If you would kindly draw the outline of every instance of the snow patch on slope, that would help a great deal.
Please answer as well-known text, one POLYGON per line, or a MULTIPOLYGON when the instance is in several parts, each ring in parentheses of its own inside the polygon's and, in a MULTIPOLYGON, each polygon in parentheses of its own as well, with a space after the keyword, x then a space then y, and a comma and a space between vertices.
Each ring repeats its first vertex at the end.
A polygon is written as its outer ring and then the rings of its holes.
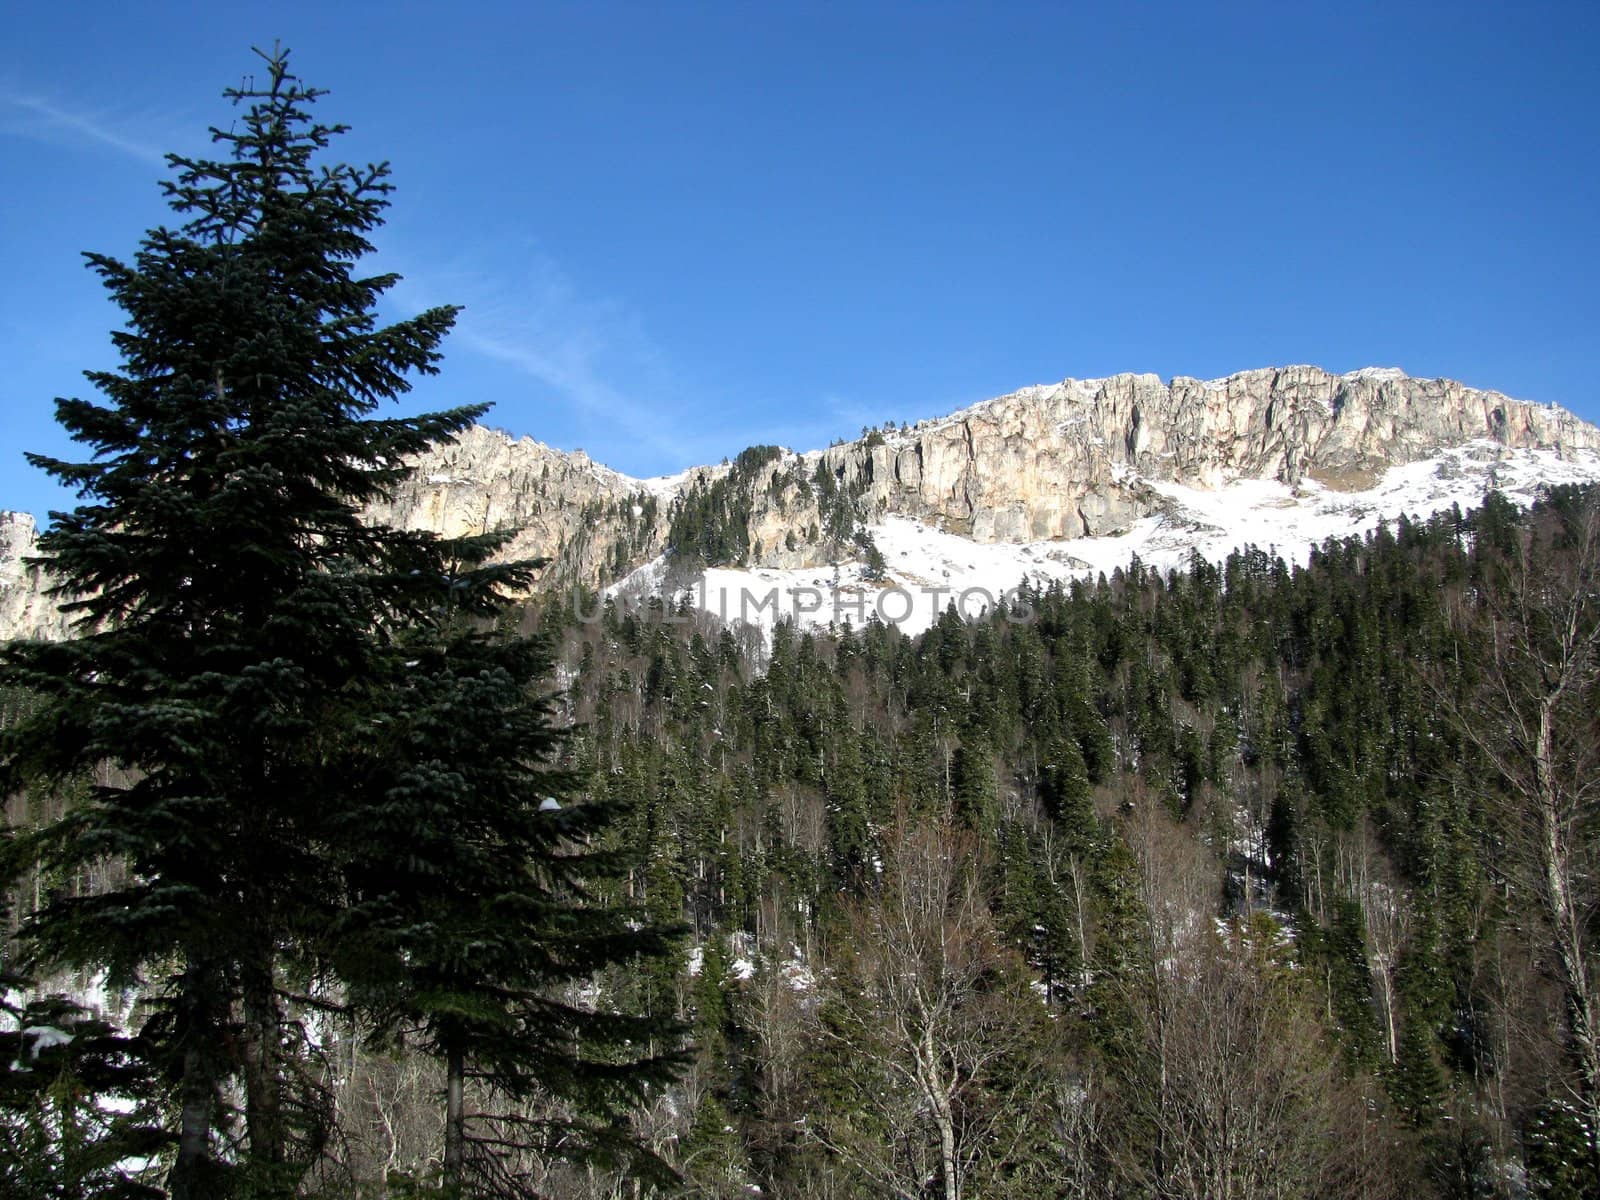
MULTIPOLYGON (((1129 565, 1135 555, 1148 566, 1163 570, 1184 568, 1194 552, 1219 563, 1232 551, 1253 545, 1299 565, 1325 540, 1363 534, 1402 515, 1422 520, 1457 503, 1463 510, 1477 505, 1492 487, 1520 505, 1530 505, 1544 486, 1600 480, 1600 453, 1592 451, 1507 450, 1487 440, 1441 451, 1430 458, 1392 467, 1369 489, 1340 492, 1308 479, 1296 488, 1277 481, 1240 478, 1209 490, 1166 481, 1145 481, 1168 502, 1162 512, 1138 520, 1118 535, 1031 543, 978 543, 905 517, 884 517, 869 530, 885 560, 887 579, 868 579, 863 562, 851 561, 804 569, 712 568, 671 589, 671 595, 729 624, 751 626, 766 635, 781 618, 803 627, 863 626, 875 618, 912 636, 929 628, 952 603, 968 619, 1009 601, 1023 581, 1038 585, 1106 574, 1129 565)), ((624 601, 664 594, 671 564, 658 557, 607 592, 624 601)))

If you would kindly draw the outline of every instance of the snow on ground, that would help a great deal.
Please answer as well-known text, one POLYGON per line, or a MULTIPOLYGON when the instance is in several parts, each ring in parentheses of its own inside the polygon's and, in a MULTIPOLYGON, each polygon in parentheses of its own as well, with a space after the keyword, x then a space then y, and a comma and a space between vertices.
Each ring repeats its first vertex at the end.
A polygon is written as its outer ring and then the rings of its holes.
POLYGON ((1162 521, 1136 549, 1146 563, 1164 568, 1183 566, 1193 548, 1216 562, 1241 546, 1253 545, 1304 565, 1312 547, 1331 537, 1358 536, 1402 515, 1423 519, 1458 503, 1463 510, 1478 505, 1486 491, 1495 486, 1519 505, 1531 504, 1542 485, 1600 480, 1600 454, 1583 450, 1566 459, 1551 450, 1502 451, 1493 442, 1481 441, 1440 452, 1430 458, 1393 467, 1369 490, 1338 492, 1307 478, 1298 490, 1273 481, 1239 479, 1211 492, 1173 483, 1151 482, 1153 488, 1174 502, 1178 512, 1162 521))
MULTIPOLYGON (((911 636, 927 629, 952 602, 968 618, 1005 602, 1024 579, 1037 585, 1111 573, 1137 556, 1147 565, 1162 570, 1183 568, 1194 551, 1218 563, 1234 550, 1251 545, 1304 565, 1312 548, 1330 538, 1361 535, 1403 514, 1420 520, 1458 503, 1463 510, 1477 505, 1491 486, 1525 506, 1544 485, 1600 480, 1600 452, 1580 451, 1564 456, 1549 450, 1507 451, 1486 440, 1442 451, 1427 459, 1390 468, 1370 489, 1340 492, 1308 478, 1297 489, 1278 481, 1240 478, 1210 490, 1169 482, 1148 481, 1170 503, 1167 511, 1142 518, 1116 535, 1030 543, 979 543, 905 517, 887 516, 869 529, 886 563, 888 580, 868 581, 862 564, 854 561, 802 569, 710 568, 672 595, 728 623, 750 625, 768 634, 780 618, 801 626, 864 625, 874 618, 911 636)), ((608 593, 628 601, 662 593, 668 574, 667 560, 657 558, 614 586, 608 593)))
POLYGON ((605 590, 605 595, 623 599, 636 599, 661 594, 669 565, 667 555, 658 555, 619 580, 605 590))
POLYGON ((642 490, 655 496, 659 501, 669 502, 683 490, 690 479, 698 473, 709 469, 702 466, 694 466, 673 474, 641 479, 623 477, 633 486, 631 490, 642 490))
POLYGON ((32 1060, 36 1060, 41 1054, 55 1047, 70 1044, 74 1036, 55 1026, 31 1026, 21 1031, 21 1038, 24 1045, 24 1053, 32 1060))

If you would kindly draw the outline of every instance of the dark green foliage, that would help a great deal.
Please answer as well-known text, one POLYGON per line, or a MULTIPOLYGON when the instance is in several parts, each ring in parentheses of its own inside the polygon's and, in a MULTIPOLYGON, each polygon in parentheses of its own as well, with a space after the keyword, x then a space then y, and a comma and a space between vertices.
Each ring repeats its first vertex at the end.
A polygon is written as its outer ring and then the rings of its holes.
POLYGON ((1095 824, 1090 777, 1078 740, 1071 737, 1063 737, 1045 747, 1047 759, 1041 766, 1040 798, 1048 815, 1056 822, 1074 846, 1086 845, 1094 836, 1095 824))
POLYGON ((0 730, 0 792, 94 783, 81 802, 10 841, 6 877, 71 880, 108 861, 119 867, 97 888, 57 887, 22 922, 19 935, 30 965, 106 970, 111 985, 139 985, 144 1002, 134 1047, 173 1083, 173 1197, 289 1195, 330 1146, 333 1116, 314 1044, 284 1007, 290 991, 347 986, 357 1008, 383 1024, 422 1022, 428 1047, 466 1055, 491 1085, 517 1096, 542 1087, 602 1117, 656 1078, 666 1063, 625 1044, 646 1026, 580 1009, 553 992, 609 964, 659 952, 660 938, 584 888, 611 860, 581 848, 610 818, 605 807, 577 805, 546 816, 529 790, 552 747, 548 706, 532 692, 548 663, 541 643, 452 631, 505 610, 504 589, 529 583, 530 564, 485 564, 500 536, 449 541, 362 521, 361 510, 404 478, 406 459, 468 426, 481 406, 400 419, 374 415, 418 373, 432 373, 457 310, 446 306, 379 328, 375 309, 397 277, 360 273, 390 192, 386 166, 327 166, 319 159, 340 129, 313 120, 317 91, 303 87, 274 50, 264 84, 227 93, 243 112, 222 132, 223 159, 173 159, 167 198, 184 225, 150 231, 132 263, 88 255, 126 321, 114 335, 122 369, 88 374, 103 400, 58 400, 57 419, 91 454, 83 463, 29 456, 83 499, 40 538, 41 560, 80 626, 74 641, 5 646, 0 684, 33 700, 0 730))
MULTIPOLYGON (((1453 709, 1494 665, 1459 615, 1495 607, 1524 564, 1533 578, 1557 570, 1591 492, 1558 491, 1530 515, 1493 496, 1480 511, 1328 541, 1304 569, 1252 549, 1164 576, 1137 562, 1098 583, 1023 589, 1021 619, 964 620, 953 608, 917 639, 874 623, 859 631, 805 632, 779 623, 763 656, 749 640, 655 605, 577 625, 552 606, 503 624, 544 631, 570 656, 573 688, 559 714, 541 692, 549 648, 492 630, 496 588, 522 576, 480 566, 490 542, 442 543, 364 528, 350 507, 390 483, 390 456, 471 416, 448 413, 430 426, 317 409, 331 382, 306 392, 262 381, 263 361, 317 369, 346 333, 366 336, 346 309, 324 344, 272 316, 258 323, 274 345, 245 386, 205 388, 218 355, 247 356, 250 337, 161 371, 141 366, 107 387, 133 405, 63 410, 106 459, 59 473, 87 484, 99 506, 67 519, 48 546, 91 619, 106 618, 70 646, 12 648, 5 683, 29 689, 3 729, 7 782, 84 794, 7 850, 15 878, 35 884, 42 905, 23 930, 39 962, 107 963, 151 988, 140 1050, 176 1083, 179 1108, 237 1136, 249 1153, 217 1172, 285 1193, 333 1130, 302 1079, 316 1073, 316 1048, 269 1036, 289 1029, 276 987, 337 982, 340 1007, 396 1043, 437 1054, 477 1100, 538 1110, 526 1139, 625 1158, 624 1100, 661 1096, 682 1020, 693 1024, 692 1084, 658 1142, 698 1194, 882 1195, 889 1147, 905 1188, 954 1172, 936 1164, 886 1016, 904 981, 938 982, 963 943, 979 965, 950 1011, 974 1028, 959 1126, 971 1129, 987 1195, 1102 1179, 1109 1194, 1206 1193, 1172 1180, 1185 1137, 1211 1155, 1199 1101, 1216 1072, 1234 1071, 1222 1103, 1293 1084, 1276 1133, 1321 1121, 1299 1146, 1319 1154, 1350 1144, 1346 1173, 1281 1184, 1283 1195, 1492 1195, 1522 1162, 1533 1194, 1578 1195, 1586 1133, 1553 1066, 1569 1053, 1562 996, 1551 977, 1540 912, 1508 851, 1505 798, 1453 709), (947 917, 928 924, 941 950, 886 970, 890 926, 860 924, 890 898, 908 823, 953 829, 971 866, 947 917), (78 881, 91 863, 117 861, 127 873, 92 889, 78 881), (983 1029, 1022 1032, 996 1057, 983 1029), (1169 1065, 1194 1085, 1163 1093, 1169 1065)), ((776 468, 771 446, 745 451, 716 483, 691 487, 672 514, 672 545, 687 563, 740 562, 752 553, 747 497, 804 495, 819 505, 811 540, 876 551, 860 531, 867 479, 776 468)), ((127 279, 128 305, 156 303, 158 235, 127 279)), ((398 339, 423 370, 449 314, 398 339)), ((255 227, 198 250, 250 266, 255 227)), ((452 1101, 450 1146, 471 1158, 469 1110, 452 1101)), ((1588 695, 1573 738, 1597 735, 1588 695)), ((1587 852, 1594 830, 1580 820, 1572 835, 1587 852)), ((511 1159, 482 1151, 490 1175, 511 1159)))
POLYGON ((1345 1049, 1356 1060, 1368 1066, 1376 1065, 1379 1049, 1379 1033, 1373 1005, 1372 983, 1360 904, 1354 898, 1345 898, 1336 902, 1329 926, 1313 926, 1305 931, 1303 952, 1307 962, 1321 974, 1328 1001, 1345 1049))
POLYGON ((1582 1118, 1569 1103, 1551 1099, 1538 1104, 1529 1114, 1522 1133, 1527 1149, 1529 1194, 1539 1200, 1575 1200, 1588 1195, 1589 1173, 1587 1167, 1588 1141, 1582 1118))
POLYGON ((109 968, 113 982, 143 981, 161 999, 147 1032, 182 1054, 180 1104, 191 1135, 180 1145, 174 1193, 211 1186, 213 1132, 227 1125, 220 1089, 238 1075, 249 1093, 253 1173, 285 1180, 318 1149, 317 1118, 293 1128, 281 1067, 275 973, 286 933, 315 926, 336 897, 334 876, 312 855, 314 828, 327 806, 326 749, 386 648, 375 625, 416 619, 449 590, 454 561, 486 550, 362 524, 358 509, 401 478, 403 459, 466 426, 480 408, 402 419, 371 417, 379 402, 406 390, 409 372, 432 372, 456 310, 444 307, 380 330, 372 311, 395 277, 357 274, 389 192, 385 168, 324 168, 314 160, 338 131, 310 118, 316 93, 300 86, 277 55, 264 90, 228 93, 247 110, 233 131, 215 135, 231 152, 223 161, 176 159, 167 197, 186 225, 150 232, 131 266, 102 255, 87 256, 128 322, 114 337, 124 370, 88 375, 106 401, 58 400, 57 419, 95 454, 84 464, 30 457, 85 498, 40 538, 41 555, 80 622, 80 637, 64 644, 17 644, 6 650, 5 677, 41 697, 40 710, 6 732, 1 750, 7 787, 62 779, 106 761, 129 773, 128 785, 96 788, 87 804, 17 844, 20 856, 60 869, 114 855, 129 864, 124 883, 100 895, 62 896, 26 921, 23 933, 39 961, 109 968), (234 1005, 249 1008, 242 1040, 230 1032, 234 1005))
MULTIPOLYGON (((641 492, 624 500, 614 501, 606 515, 619 526, 618 534, 612 546, 604 574, 610 577, 619 577, 625 574, 643 558, 647 549, 652 545, 659 503, 655 495, 648 492, 641 492)), ((579 522, 579 528, 586 532, 593 522, 585 519, 579 522)), ((566 557, 572 557, 573 547, 563 547, 566 557)), ((591 611, 586 604, 578 611, 591 611)))
POLYGON ((567 990, 613 965, 658 959, 668 952, 667 936, 638 910, 605 901, 597 890, 626 873, 626 859, 596 842, 619 815, 616 804, 577 801, 574 778, 549 766, 563 738, 552 725, 550 697, 540 693, 551 667, 544 641, 461 631, 445 639, 428 634, 400 640, 352 766, 352 799, 325 826, 346 880, 347 900, 326 937, 328 961, 348 988, 348 1001, 382 1033, 409 1029, 408 1042, 455 1064, 487 1094, 514 1101, 538 1095, 571 1103, 583 1118, 538 1131, 575 1158, 594 1120, 606 1125, 673 1074, 678 1033, 670 1022, 621 1014, 574 1002, 567 990))
POLYGON ((837 547, 843 547, 851 542, 862 519, 859 501, 870 482, 870 476, 858 475, 848 481, 844 479, 843 468, 831 469, 825 460, 819 460, 812 480, 822 518, 821 536, 827 543, 837 547))
POLYGON ((673 502, 667 541, 669 549, 691 567, 745 564, 752 550, 749 528, 755 477, 783 454, 779 447, 755 445, 740 452, 727 472, 708 484, 698 479, 673 502))
POLYGON ((951 812, 958 823, 970 829, 987 830, 995 826, 996 803, 995 798, 996 785, 992 754, 979 739, 958 746, 954 754, 951 769, 951 812))
MULTIPOLYGON (((827 1144, 866 1148, 887 1128, 860 1098, 882 1095, 878 1034, 824 998, 805 1027, 820 1043, 801 1046, 778 1036, 812 1001, 784 972, 805 970, 816 988, 851 939, 848 915, 880 893, 898 819, 956 819, 981 855, 988 936, 1032 974, 1027 993, 1086 1070, 1118 1073, 1099 1103, 1154 1089, 1151 1018, 1167 980, 1171 918, 1159 891, 1187 859, 1173 846, 1188 838, 1215 878, 1180 901, 1225 915, 1272 959, 1269 1017, 1304 1041, 1301 1068, 1337 1071, 1362 1092, 1360 1136, 1402 1155, 1412 1193, 1479 1195, 1511 1144, 1526 1145, 1530 1183, 1559 1189, 1564 1152, 1533 1118, 1520 1049, 1507 1058, 1503 991, 1529 916, 1501 887, 1493 819, 1469 784, 1473 763, 1414 659, 1469 677, 1478 662, 1444 617, 1464 588, 1495 588, 1499 563, 1464 536, 1476 518, 1450 514, 1357 543, 1329 543, 1300 571, 1247 551, 1216 570, 1160 577, 1138 565, 1105 583, 1024 592, 1033 620, 965 622, 953 611, 917 640, 876 624, 830 637, 779 625, 763 663, 733 633, 670 620, 663 606, 576 626, 541 611, 517 623, 562 636, 577 673, 567 707, 586 726, 568 741, 553 735, 548 706, 522 702, 545 668, 540 644, 483 633, 395 626, 392 641, 367 656, 383 685, 345 698, 355 734, 319 743, 318 777, 351 806, 309 825, 333 852, 323 901, 335 915, 305 961, 352 981, 351 999, 377 1023, 449 1058, 453 1040, 469 1087, 564 1102, 602 1152, 609 1129, 568 1064, 580 1056, 664 1066, 680 1015, 695 1026, 694 1091, 669 1157, 705 1195, 815 1187, 842 1169, 827 1144), (703 953, 701 976, 688 979, 689 946, 604 975, 612 1002, 651 1020, 621 1023, 633 1046, 595 1037, 536 1045, 550 1082, 508 1060, 536 1010, 549 1029, 580 1029, 590 1015, 525 1004, 537 965, 574 979, 638 933, 683 920, 703 953), (558 929, 535 940, 574 951, 571 966, 533 962, 508 910, 536 929, 566 895, 598 909, 593 959, 558 929), (569 847, 582 863, 583 888, 554 872, 509 878, 510 846, 569 847), (646 917, 644 931, 619 928, 606 909, 623 896, 646 917), (1513 1124, 1497 1124, 1477 1096, 1502 1088, 1513 1124), (757 975, 730 972, 729 934, 757 975), (530 809, 526 795, 559 797, 560 811, 530 809), (429 813, 441 841, 411 834, 429 813)), ((1161 1107, 1138 1100, 1101 1147, 1062 1161, 1041 1143, 1017 1142, 1016 1181, 1080 1171, 1117 1178, 1160 1137, 1161 1107)), ((988 1075, 972 1112, 1018 1093, 988 1075)), ((852 951, 871 970, 871 942, 852 951)))
POLYGON ((887 576, 887 565, 883 555, 871 534, 864 529, 857 529, 852 536, 852 541, 862 556, 865 578, 869 580, 885 580, 887 576))
MULTIPOLYGON (((160 1125, 166 1090, 148 1055, 149 1045, 120 1034, 76 1005, 58 996, 20 1006, 0 1001, 7 1027, 0 1035, 0 1193, 12 1200, 156 1200, 164 1194, 138 1165, 169 1149, 172 1138, 160 1125)), ((24 981, 0 977, 0 983, 14 987, 24 981)))
MULTIPOLYGON (((1478 518, 1449 512, 1427 523, 1403 522, 1364 541, 1328 542, 1299 570, 1252 550, 1186 575, 1159 576, 1138 565, 1105 583, 1023 591, 1032 620, 966 622, 950 612, 915 640, 876 624, 830 637, 778 626, 764 669, 724 640, 691 708, 673 700, 695 634, 623 622, 578 655, 631 681, 582 700, 608 728, 619 702, 631 712, 600 753, 600 767, 633 781, 635 762, 693 761, 699 789, 629 781, 627 793, 657 797, 650 822, 629 834, 648 869, 641 876, 665 913, 683 903, 707 937, 735 930, 782 958, 792 946, 835 945, 841 911, 880 888, 894 816, 954 817, 986 848, 985 891, 997 936, 1025 959, 1050 1004, 1090 1053, 1145 1063, 1149 991, 1161 968, 1146 900, 1162 879, 1140 823, 1173 821, 1171 836, 1203 842, 1217 880, 1195 896, 1267 939, 1281 923, 1297 1022, 1314 1017, 1339 1073, 1361 1089, 1366 1133, 1406 1159, 1408 1188, 1466 1195, 1493 1176, 1510 1131, 1484 1115, 1484 1089, 1517 1086, 1498 1000, 1510 955, 1528 943, 1496 882, 1500 852, 1491 818, 1463 781, 1472 755, 1434 698, 1435 670, 1471 674, 1479 652, 1446 619, 1467 589, 1494 587, 1493 563, 1470 537, 1478 518), (713 806, 694 800, 698 789, 727 796, 713 806), (648 731, 648 748, 633 743, 627 730, 648 731)), ((792 1142, 795 1108, 755 1088, 736 1106, 717 1093, 745 1151, 740 1167, 770 1191, 820 1176, 814 1148, 792 1142)), ((829 1112, 831 1136, 870 1139, 870 1115, 835 1110, 874 1085, 861 1062, 821 1052, 798 1070, 811 1112, 829 1112)), ((870 1031, 831 1025, 827 1008, 817 1017, 828 1043, 873 1048, 870 1031)), ((730 1063, 744 1060, 725 1034, 706 1031, 730 1063)), ((1548 519, 1544 508, 1496 535, 1511 545, 1522 523, 1548 519)))

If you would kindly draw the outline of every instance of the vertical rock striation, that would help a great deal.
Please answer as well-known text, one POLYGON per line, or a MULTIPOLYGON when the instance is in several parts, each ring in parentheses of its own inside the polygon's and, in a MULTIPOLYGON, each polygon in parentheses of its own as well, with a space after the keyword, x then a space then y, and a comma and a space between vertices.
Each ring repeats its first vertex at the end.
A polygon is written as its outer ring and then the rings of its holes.
MULTIPOLYGON (((1441 449, 1482 441, 1487 453, 1534 448, 1569 454, 1600 449, 1600 430, 1558 407, 1532 404, 1444 379, 1416 379, 1394 369, 1368 369, 1338 376, 1309 365, 1247 371, 1214 381, 1135 374, 1030 387, 915 426, 884 429, 822 451, 778 454, 738 480, 740 494, 722 498, 740 511, 748 538, 744 563, 782 568, 813 567, 860 553, 848 532, 859 523, 895 514, 982 542, 1039 541, 1117 534, 1165 504, 1149 483, 1171 481, 1209 489, 1239 478, 1276 479, 1295 486, 1308 477, 1335 489, 1363 488, 1389 467, 1427 457, 1441 449)), ((675 500, 734 482, 727 464, 692 469, 670 479, 639 481, 596 463, 581 451, 566 452, 477 426, 419 459, 414 477, 369 512, 374 521, 454 535, 513 529, 505 555, 546 560, 539 584, 604 586, 668 551, 675 500)), ((20 561, 34 547, 32 518, 0 513, 0 636, 62 636, 65 624, 42 593, 43 579, 20 561)))

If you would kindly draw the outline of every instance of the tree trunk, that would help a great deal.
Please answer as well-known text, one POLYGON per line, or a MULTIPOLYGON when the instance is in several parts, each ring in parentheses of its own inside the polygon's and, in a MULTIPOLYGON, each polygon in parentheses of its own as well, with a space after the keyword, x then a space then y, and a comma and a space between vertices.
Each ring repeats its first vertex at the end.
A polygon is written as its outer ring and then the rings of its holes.
POLYGON ((1552 924, 1568 1020, 1570 1046, 1578 1071, 1581 1106, 1587 1130, 1589 1165, 1593 1180, 1600 1191, 1600 1021, 1589 980, 1583 924, 1584 920, 1572 893, 1571 871, 1554 780, 1554 724, 1553 701, 1547 700, 1540 705, 1534 766, 1539 826, 1539 851, 1548 917, 1552 924))
POLYGON ((935 1044, 930 1024, 924 1028, 920 1050, 920 1070, 924 1083, 924 1090, 937 1127, 940 1147, 941 1179, 944 1200, 960 1200, 960 1181, 956 1159, 954 1117, 949 1090, 941 1077, 939 1049, 935 1044))
POLYGON ((278 1070, 280 1055, 280 1014, 275 996, 270 965, 254 964, 244 970, 243 987, 244 1029, 243 1034, 245 1101, 249 1160, 267 1177, 273 1176, 286 1161, 287 1139, 282 1110, 282 1081, 278 1070))
POLYGON ((444 1180, 447 1186, 459 1188, 463 1182, 465 1138, 464 1094, 464 1056, 459 1047, 453 1045, 446 1050, 446 1119, 444 1165, 444 1180))
POLYGON ((943 1097, 937 1116, 939 1126, 944 1200, 959 1200, 960 1193, 958 1168, 956 1162, 953 1115, 947 1097, 943 1097))
POLYGON ((182 978, 178 1003, 179 1037, 183 1046, 178 1145, 176 1156, 167 1181, 171 1200, 208 1200, 214 1190, 214 1167, 209 1150, 216 1086, 212 1053, 217 1024, 208 990, 208 971, 192 963, 182 978))

